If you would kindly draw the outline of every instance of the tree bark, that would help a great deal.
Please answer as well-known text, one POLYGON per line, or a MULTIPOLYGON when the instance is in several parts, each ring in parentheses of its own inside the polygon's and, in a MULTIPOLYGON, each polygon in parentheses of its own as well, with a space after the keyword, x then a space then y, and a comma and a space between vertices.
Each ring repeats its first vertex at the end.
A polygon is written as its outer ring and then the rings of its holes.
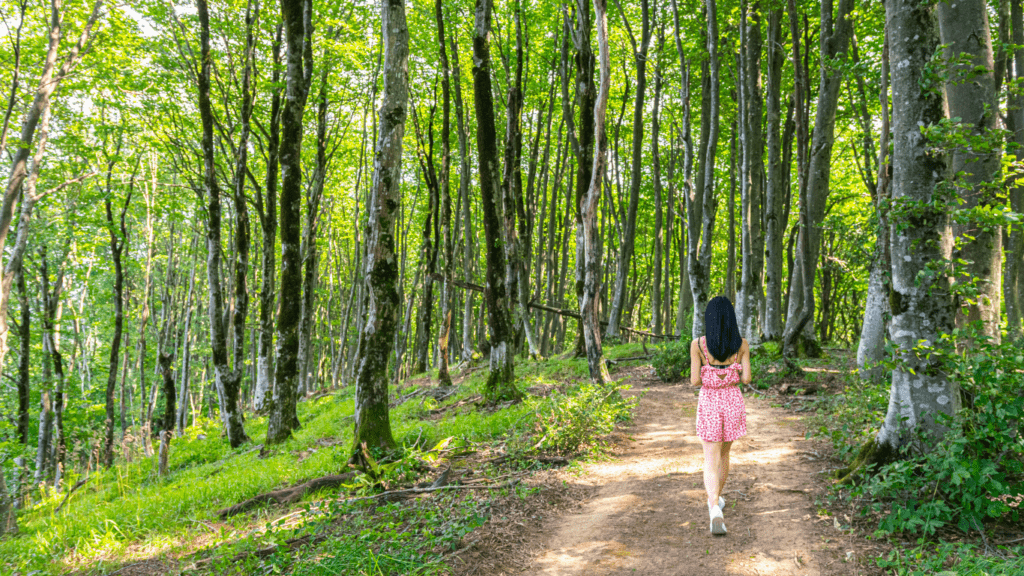
POLYGON ((503 250, 501 192, 491 79, 490 35, 493 4, 492 0, 476 0, 473 46, 474 101, 477 117, 477 146, 483 218, 487 248, 486 296, 490 342, 490 369, 484 392, 485 398, 490 402, 518 399, 521 393, 514 386, 513 331, 509 315, 510 299, 516 296, 507 292, 506 271, 506 256, 503 250))
MULTIPOLYGON (((458 48, 454 33, 449 41, 452 54, 452 84, 454 88, 454 101, 458 135, 459 157, 459 197, 462 205, 463 235, 463 281, 472 281, 474 258, 474 249, 476 238, 471 217, 469 189, 470 181, 470 158, 468 148, 468 128, 464 111, 461 81, 461 69, 459 65, 458 48)), ((465 298, 463 311, 462 356, 467 359, 472 357, 473 311, 473 299, 471 295, 465 298)))
POLYGON ((131 199, 132 191, 130 187, 120 214, 119 228, 115 229, 111 200, 112 190, 111 185, 112 171, 116 161, 112 160, 108 162, 106 182, 106 196, 104 200, 107 225, 109 232, 111 252, 115 278, 113 289, 114 311, 114 328, 109 359, 109 367, 105 398, 106 416, 103 455, 103 463, 109 469, 113 463, 114 423, 114 393, 116 385, 124 318, 123 310, 124 304, 124 274, 121 258, 127 238, 127 230, 125 222, 125 215, 131 199))
MULTIPOLYGON (((605 336, 610 338, 619 336, 619 328, 626 300, 626 284, 634 254, 637 212, 642 175, 642 148, 645 129, 643 122, 647 76, 646 71, 650 41, 652 36, 648 0, 641 0, 642 24, 641 37, 638 45, 630 30, 636 70, 636 82, 633 116, 632 143, 632 162, 629 205, 627 210, 617 263, 614 289, 609 308, 608 321, 605 336)), ((623 12, 622 16, 625 27, 629 30, 628 20, 623 12)))
POLYGON ((378 140, 375 146, 374 169, 366 232, 366 321, 362 329, 356 370, 355 419, 352 451, 356 460, 360 458, 360 446, 364 443, 371 448, 392 449, 395 445, 389 422, 387 368, 397 324, 400 301, 398 291, 398 256, 396 252, 395 227, 401 204, 402 143, 408 107, 408 74, 409 36, 404 0, 386 0, 381 8, 384 55, 383 72, 383 101, 380 109, 378 140))
POLYGON ((767 96, 767 136, 768 170, 765 210, 765 225, 767 265, 765 269, 766 291, 766 308, 764 330, 766 339, 777 341, 782 337, 783 238, 788 224, 783 217, 786 190, 783 186, 783 172, 789 172, 788 164, 783 164, 780 135, 781 105, 784 55, 784 35, 782 25, 782 8, 775 8, 769 13, 768 34, 768 49, 766 66, 767 96))
POLYGON ((281 181, 279 230, 281 245, 281 266, 275 358, 275 383, 268 419, 266 445, 284 442, 300 425, 297 414, 299 326, 302 303, 302 256, 300 248, 300 237, 302 186, 301 158, 304 112, 312 69, 311 22, 307 22, 311 0, 285 0, 280 3, 286 47, 286 74, 285 100, 281 115, 281 140, 279 150, 281 181))
POLYGON ((886 15, 891 61, 900 63, 892 68, 893 109, 894 128, 892 190, 894 210, 890 218, 892 261, 892 288, 890 295, 893 317, 889 333, 895 345, 898 364, 893 371, 888 413, 875 441, 881 450, 890 454, 909 439, 909 433, 919 426, 934 441, 946 431, 945 426, 937 421, 935 414, 954 415, 960 403, 958 387, 942 369, 942 356, 929 352, 928 347, 941 345, 940 337, 953 331, 955 309, 950 293, 950 280, 943 268, 950 255, 943 247, 949 245, 948 214, 940 186, 946 173, 947 159, 922 135, 922 128, 938 124, 945 117, 942 94, 939 87, 927 82, 928 67, 939 44, 939 33, 933 6, 913 0, 886 0, 886 15))
POLYGON ((744 68, 742 86, 744 107, 743 162, 746 168, 740 172, 746 180, 740 189, 746 192, 742 207, 741 223, 745 242, 743 249, 742 273, 739 290, 743 293, 739 300, 743 309, 738 315, 741 321, 740 330, 750 343, 760 342, 761 330, 758 325, 759 307, 764 298, 762 283, 765 238, 762 231, 763 187, 765 176, 761 122, 763 106, 763 98, 760 80, 760 58, 762 47, 761 22, 761 5, 758 0, 754 0, 742 23, 746 38, 743 62, 744 68))
POLYGON ((274 313, 276 294, 274 289, 276 285, 276 260, 278 164, 279 158, 281 93, 280 80, 281 45, 283 25, 279 24, 273 46, 273 62, 272 83, 275 87, 271 99, 270 125, 268 137, 265 189, 265 195, 258 192, 256 206, 259 216, 262 235, 259 347, 257 362, 257 375, 253 398, 254 410, 263 411, 269 407, 268 393, 272 399, 275 376, 272 351, 275 327, 274 313))
MULTIPOLYGON (((1007 338, 1014 341, 1024 337, 1022 318, 1024 314, 1024 232, 1024 222, 1018 222, 1009 227, 1007 238, 1006 270, 1003 279, 1003 287, 1007 318, 1007 338)), ((1008 96, 1007 127, 1011 133, 1012 141, 1017 145, 1014 152, 1017 163, 1024 160, 1024 95, 1014 92, 1008 96)), ((1021 0, 1011 0, 1012 42, 1015 46, 1013 57, 1014 63, 1014 78, 1018 80, 1024 79, 1024 11, 1021 0)), ((1021 184, 1020 177, 1014 177, 1009 192, 1011 210, 1017 213, 1024 213, 1024 188, 1021 184)))
POLYGON ((688 272, 693 299, 692 338, 699 338, 705 334, 704 311, 709 300, 711 258, 712 254, 713 232, 717 202, 714 192, 715 181, 714 174, 715 158, 719 135, 719 71, 717 9, 716 0, 706 0, 706 41, 709 56, 705 86, 707 106, 702 108, 702 123, 707 123, 707 137, 700 143, 703 153, 698 177, 702 179, 703 185, 697 187, 697 192, 688 203, 689 226, 688 243, 688 272))
POLYGON ((312 361, 312 335, 316 305, 318 270, 320 262, 320 253, 317 242, 321 217, 321 207, 330 159, 327 154, 328 140, 328 74, 330 70, 325 51, 321 66, 320 83, 317 98, 316 163, 312 182, 308 189, 306 200, 306 214, 300 250, 303 266, 300 321, 298 329, 299 333, 299 343, 297 356, 298 372, 298 396, 304 396, 312 391, 316 378, 310 371, 310 365, 312 361))
POLYGON ((797 240, 801 271, 800 298, 791 301, 798 306, 788 314, 783 344, 787 355, 795 353, 796 340, 801 333, 813 340, 814 298, 814 282, 820 244, 821 230, 828 198, 832 151, 839 92, 842 85, 842 69, 830 63, 845 60, 852 31, 852 22, 848 16, 853 8, 853 0, 839 0, 838 8, 833 14, 832 1, 821 2, 820 54, 821 60, 816 114, 805 186, 807 201, 801 209, 808 213, 800 219, 806 221, 797 240))
MULTIPOLYGON (((662 285, 663 241, 663 210, 660 152, 659 148, 660 130, 660 112, 662 79, 659 69, 655 74, 654 106, 652 113, 651 145, 652 163, 652 178, 654 197, 654 221, 653 285, 651 305, 652 329, 654 334, 662 335, 663 303, 662 285)), ((659 33, 659 53, 664 41, 663 36, 659 33)))
POLYGON ((451 149, 450 151, 451 111, 450 78, 442 0, 435 0, 435 16, 437 24, 437 31, 439 55, 442 71, 442 118, 441 141, 442 151, 440 180, 441 204, 441 233, 444 244, 443 253, 443 272, 444 278, 441 297, 441 323, 438 336, 438 380, 440 386, 450 386, 452 382, 449 372, 450 341, 454 295, 452 283, 454 279, 454 236, 452 226, 452 207, 450 185, 451 149))
POLYGON ((889 272, 891 268, 889 224, 888 218, 890 158, 888 152, 890 141, 890 111, 888 87, 889 79, 888 35, 883 46, 881 68, 881 83, 880 98, 882 115, 875 203, 878 231, 874 256, 871 266, 865 312, 857 354, 857 364, 860 377, 866 380, 879 380, 885 375, 885 368, 877 364, 885 357, 885 334, 891 312, 888 297, 889 289, 889 272))
POLYGON ((607 151, 607 139, 605 135, 605 121, 610 85, 610 60, 607 27, 607 0, 594 0, 595 18, 599 51, 599 82, 594 111, 595 140, 597 147, 594 156, 590 185, 581 207, 583 228, 585 267, 583 298, 581 304, 581 327, 586 347, 590 377, 596 383, 603 384, 611 381, 602 351, 598 295, 601 276, 601 254, 600 233, 597 227, 597 207, 601 197, 607 151))
MULTIPOLYGON (((244 372, 246 323, 249 305, 249 294, 247 284, 249 265, 251 238, 251 229, 245 185, 248 167, 248 152, 253 101, 254 97, 251 93, 251 72, 253 65, 255 40, 253 30, 255 24, 259 18, 259 7, 258 0, 254 11, 251 0, 247 3, 246 14, 246 41, 242 79, 240 130, 239 142, 236 148, 236 162, 233 185, 233 198, 235 222, 234 248, 236 252, 233 271, 234 307, 232 314, 233 340, 233 369, 238 379, 237 386, 241 387, 244 372)), ((172 430, 173 426, 167 426, 163 430, 172 430)))
MULTIPOLYGON (((952 153, 951 166, 956 193, 964 200, 962 210, 998 208, 998 190, 992 184, 998 176, 1002 155, 1001 138, 994 133, 999 127, 999 104, 994 75, 994 58, 986 2, 976 1, 938 2, 938 16, 941 40, 949 63, 969 56, 970 62, 953 64, 946 74, 945 91, 948 114, 974 143, 969 149, 958 149, 952 153)), ((977 295, 960 304, 961 309, 956 318, 957 327, 963 329, 973 322, 981 321, 981 334, 998 344, 1001 334, 1001 317, 1002 227, 975 219, 954 227, 954 235, 961 239, 962 245, 954 252, 954 261, 966 261, 957 275, 957 284, 976 283, 977 295)))
POLYGON ((207 197, 207 270, 209 297, 208 309, 211 339, 211 352, 222 420, 228 440, 232 447, 237 447, 249 440, 244 430, 242 419, 237 403, 241 372, 230 369, 228 362, 226 317, 223 313, 223 298, 221 276, 221 215, 220 188, 217 179, 214 156, 213 126, 214 122, 210 99, 210 32, 207 0, 198 0, 198 10, 201 32, 201 71, 198 79, 199 89, 199 107, 203 132, 202 145, 204 169, 204 186, 207 197))

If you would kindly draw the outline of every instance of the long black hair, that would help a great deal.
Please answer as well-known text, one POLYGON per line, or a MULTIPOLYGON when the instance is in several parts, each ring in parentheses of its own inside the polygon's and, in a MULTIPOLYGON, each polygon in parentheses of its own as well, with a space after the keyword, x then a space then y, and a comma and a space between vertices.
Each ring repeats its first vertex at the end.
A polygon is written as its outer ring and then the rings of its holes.
POLYGON ((707 306, 704 314, 706 333, 706 341, 708 350, 715 359, 728 359, 738 351, 742 344, 742 338, 739 331, 734 308, 730 300, 724 296, 719 296, 712 299, 707 306))

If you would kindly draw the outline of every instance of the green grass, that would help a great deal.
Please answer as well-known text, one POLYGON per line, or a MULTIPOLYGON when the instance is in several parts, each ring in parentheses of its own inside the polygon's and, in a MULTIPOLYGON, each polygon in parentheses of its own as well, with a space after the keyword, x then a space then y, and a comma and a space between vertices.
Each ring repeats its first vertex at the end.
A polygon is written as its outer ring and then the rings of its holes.
MULTIPOLYGON (((215 511, 265 492, 321 476, 345 472, 351 441, 354 388, 298 405, 302 428, 262 459, 255 448, 266 435, 266 418, 250 417, 245 430, 254 441, 233 450, 221 436, 220 420, 200 420, 185 437, 172 440, 168 476, 158 477, 153 457, 120 462, 108 471, 96 472, 59 513, 53 514, 64 495, 36 501, 19 516, 20 535, 0 540, 0 572, 59 574, 83 568, 92 569, 155 557, 177 556, 201 548, 222 548, 217 555, 229 554, 233 545, 243 550, 261 545, 251 533, 283 510, 277 509, 239 516, 222 523, 216 520, 215 511)), ((339 558, 367 574, 411 573, 403 562, 424 563, 424 554, 436 556, 457 542, 460 530, 469 530, 487 516, 474 501, 445 496, 451 500, 447 516, 439 517, 425 508, 394 509, 383 515, 355 515, 365 520, 354 540, 336 538, 316 549, 316 558, 339 558), (403 544, 378 528, 390 524, 397 526, 420 526, 414 545, 403 544), (448 536, 422 529, 433 525, 448 527, 448 536)), ((415 397, 390 412, 396 442, 408 448, 429 447, 450 436, 465 446, 501 441, 513 444, 538 430, 537 417, 550 412, 560 394, 549 397, 528 396, 525 401, 500 410, 479 410, 471 405, 427 420, 426 414, 438 404, 430 398, 415 397)), ((553 359, 541 362, 523 361, 517 365, 517 384, 521 390, 538 384, 561 385, 571 397, 579 388, 571 384, 587 379, 586 361, 553 359)), ((482 392, 485 367, 476 370, 461 383, 457 394, 443 402, 448 405, 482 392)), ((314 573, 332 574, 331 562, 307 559, 301 552, 295 556, 295 574, 304 574, 304 566, 321 566, 314 573)), ((632 356, 633 345, 608 349, 609 357, 632 356)), ((288 561, 290 554, 258 561, 262 564, 288 561)), ((391 399, 401 394, 392 386, 391 399)), ((68 483, 78 479, 69 474, 68 483)))

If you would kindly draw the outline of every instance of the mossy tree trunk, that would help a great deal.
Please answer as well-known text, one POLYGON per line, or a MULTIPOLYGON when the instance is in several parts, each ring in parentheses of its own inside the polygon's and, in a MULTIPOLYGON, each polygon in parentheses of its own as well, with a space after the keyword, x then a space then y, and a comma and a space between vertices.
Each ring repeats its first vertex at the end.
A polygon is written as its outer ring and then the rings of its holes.
POLYGON ((513 339, 514 335, 510 315, 510 298, 515 296, 507 291, 505 243, 503 236, 502 199, 491 78, 490 34, 493 6, 492 0, 476 0, 475 19, 473 34, 473 53, 474 101, 477 118, 477 146, 483 219, 487 249, 486 257, 487 263, 485 294, 490 342, 490 369, 485 388, 485 398, 490 402, 516 399, 522 396, 515 386, 513 339))
MULTIPOLYGON (((563 119, 569 144, 576 161, 575 185, 572 210, 575 223, 575 242, 576 254, 574 270, 574 289, 578 305, 582 305, 584 285, 584 270, 583 225, 580 206, 590 187, 594 150, 594 113, 596 94, 594 79, 595 58, 591 46, 591 34, 592 24, 589 2, 578 2, 573 5, 573 27, 566 19, 561 50, 561 82, 563 119), (571 39, 574 51, 573 58, 575 92, 570 100, 569 43, 571 39), (579 112, 579 124, 576 123, 574 108, 579 112)), ((574 357, 585 356, 585 343, 580 330, 575 343, 574 357)))
POLYGON ((273 346, 275 323, 274 312, 275 304, 277 213, 278 157, 280 138, 280 119, 281 97, 280 78, 281 46, 283 26, 279 23, 273 46, 273 61, 272 84, 276 87, 272 93, 267 146, 267 165, 264 191, 256 189, 255 204, 259 218, 262 235, 260 307, 260 324, 255 385, 253 395, 253 407, 259 411, 266 409, 269 403, 268 395, 272 395, 274 379, 273 346))
POLYGON ((443 274, 444 278, 441 297, 441 324, 438 335, 438 380, 440 385, 447 386, 453 384, 449 373, 450 339, 452 323, 452 311, 454 303, 454 236, 452 226, 452 204, 450 186, 451 151, 450 147, 451 113, 450 75, 442 0, 435 0, 435 15, 437 26, 439 56, 442 70, 442 100, 441 159, 440 182, 441 206, 440 223, 443 246, 443 274))
POLYGON ((942 186, 947 170, 947 160, 922 133, 922 128, 937 125, 945 116, 941 86, 929 81, 929 64, 940 43, 934 5, 911 0, 886 0, 886 13, 891 62, 899 63, 892 68, 893 110, 893 173, 891 182, 893 210, 890 216, 892 267, 891 307, 893 316, 889 333, 896 347, 897 366, 893 371, 888 413, 875 441, 884 452, 907 442, 911 432, 919 427, 931 440, 941 436, 947 430, 936 418, 936 414, 954 415, 960 403, 958 387, 942 369, 942 355, 933 353, 929 348, 940 345, 942 335, 951 333, 954 327, 954 308, 947 274, 949 237, 948 193, 942 186))
POLYGON ((284 442, 300 425, 296 410, 298 390, 298 373, 299 325, 302 309, 302 261, 300 232, 302 193, 302 175, 301 160, 304 112, 312 71, 312 45, 311 0, 284 0, 280 3, 286 48, 286 73, 285 101, 281 116, 281 139, 279 153, 281 180, 279 229, 281 245, 281 269, 278 299, 274 389, 269 414, 266 441, 268 445, 284 442))
POLYGON ((220 191, 214 158, 213 119, 210 97, 210 34, 208 5, 206 0, 198 0, 198 14, 200 23, 201 69, 198 79, 199 107, 203 130, 202 147, 204 170, 204 185, 207 198, 207 270, 209 297, 208 309, 211 339, 211 353, 221 414, 228 440, 232 447, 237 447, 249 440, 244 430, 242 416, 238 404, 241 371, 230 369, 228 361, 227 332, 223 310, 224 302, 221 278, 221 210, 220 191))
POLYGON ((398 292, 399 260, 396 253, 395 226, 401 203, 402 144, 408 108, 408 70, 409 38, 404 0, 384 0, 382 8, 382 34, 384 50, 383 75, 383 99, 379 117, 378 140, 375 146, 373 179, 369 205, 366 233, 366 264, 367 277, 366 318, 360 337, 359 355, 356 362, 354 431, 352 451, 355 459, 359 460, 361 444, 366 443, 368 447, 387 450, 394 447, 389 418, 387 365, 391 354, 399 315, 400 301, 398 292))

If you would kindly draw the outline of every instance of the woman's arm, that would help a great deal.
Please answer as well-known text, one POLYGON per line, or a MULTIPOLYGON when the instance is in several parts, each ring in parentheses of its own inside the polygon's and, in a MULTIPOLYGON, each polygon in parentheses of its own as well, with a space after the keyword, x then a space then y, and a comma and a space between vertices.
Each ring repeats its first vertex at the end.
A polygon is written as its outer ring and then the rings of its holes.
POLYGON ((690 380, 692 386, 699 386, 701 383, 701 378, 700 374, 701 364, 700 354, 698 340, 692 340, 690 348, 691 363, 690 380))
POLYGON ((750 349, 749 344, 746 339, 744 339, 741 348, 741 361, 743 368, 741 379, 743 384, 750 384, 752 380, 750 357, 750 349))

